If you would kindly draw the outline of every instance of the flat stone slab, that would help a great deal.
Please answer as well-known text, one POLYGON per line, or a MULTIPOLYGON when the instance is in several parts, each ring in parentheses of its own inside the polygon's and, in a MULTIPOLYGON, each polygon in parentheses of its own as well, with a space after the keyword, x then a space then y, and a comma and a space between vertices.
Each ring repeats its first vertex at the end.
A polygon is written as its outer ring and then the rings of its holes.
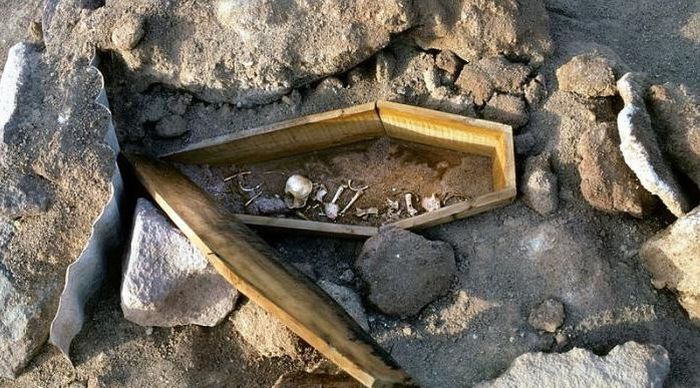
POLYGON ((213 267, 182 233, 171 224, 166 217, 147 200, 139 199, 136 207, 133 230, 125 265, 121 294, 121 306, 126 319, 143 326, 171 327, 181 325, 194 324, 204 326, 215 326, 225 318, 234 308, 238 293, 213 267))

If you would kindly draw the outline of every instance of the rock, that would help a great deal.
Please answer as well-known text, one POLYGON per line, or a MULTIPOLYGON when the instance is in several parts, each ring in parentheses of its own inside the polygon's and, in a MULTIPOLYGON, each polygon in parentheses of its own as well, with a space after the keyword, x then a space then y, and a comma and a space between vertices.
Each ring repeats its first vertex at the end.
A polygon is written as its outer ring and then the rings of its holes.
POLYGON ((302 340, 288 329, 276 318, 251 301, 247 300, 241 306, 233 315, 232 321, 235 329, 246 343, 248 343, 261 357, 280 357, 287 356, 295 360, 300 359, 302 355, 302 340))
POLYGON ((365 331, 369 331, 369 326, 364 308, 363 309, 361 298, 354 291, 349 288, 332 283, 328 281, 323 280, 318 283, 320 287, 347 312, 365 331))
POLYGON ((640 251, 640 255, 647 269, 653 277, 652 282, 656 288, 667 288, 678 292, 680 304, 687 310, 691 318, 696 324, 700 325, 700 263, 700 207, 697 207, 686 215, 680 218, 666 229, 658 233, 643 244, 640 251))
POLYGON ((450 50, 442 50, 436 55, 435 59, 435 63, 437 67, 445 72, 449 81, 454 82, 458 76, 460 68, 462 65, 460 58, 450 50))
POLYGON ((24 217, 37 215, 45 212, 48 208, 51 198, 51 193, 47 183, 37 176, 23 176, 16 185, 5 185, 0 188, 0 217, 12 219, 18 219, 24 217))
POLYGON ((556 332, 559 327, 563 324, 565 318, 564 305, 559 301, 552 299, 547 299, 532 310, 528 318, 528 323, 535 329, 551 333, 556 332))
POLYGON ((136 47, 145 35, 145 20, 143 16, 132 14, 124 16, 118 20, 112 33, 111 38, 114 45, 121 50, 131 50, 136 47))
POLYGON ((690 210, 689 204, 671 168, 664 159, 651 124, 650 118, 646 110, 644 99, 646 89, 644 76, 638 73, 626 73, 617 83, 620 95, 625 103, 624 107, 618 115, 617 123, 621 142, 620 146, 625 162, 635 174, 644 188, 653 194, 658 196, 671 212, 678 217, 690 210))
POLYGON ((182 117, 178 115, 171 115, 165 117, 158 122, 155 128, 155 133, 157 137, 166 139, 178 137, 183 135, 189 132, 187 121, 182 117))
POLYGON ((486 58, 479 60, 477 66, 485 72, 491 79, 495 88, 498 92, 512 94, 517 94, 521 92, 524 85, 530 72, 530 68, 520 63, 512 63, 500 56, 486 58))
POLYGON ((551 170, 549 154, 544 153, 537 156, 528 158, 526 162, 522 185, 523 195, 523 201, 530 207, 542 215, 550 214, 556 211, 558 207, 558 178, 551 170))
MULTIPOLYGON (((390 0, 380 3, 372 1, 324 0, 313 2, 294 0, 290 2, 221 0, 214 3, 190 3, 157 1, 153 7, 151 0, 137 0, 129 3, 109 2, 86 21, 99 36, 104 26, 111 26, 123 15, 137 8, 148 25, 145 37, 139 42, 133 39, 100 42, 100 49, 113 50, 130 70, 126 82, 134 87, 159 83, 172 88, 187 89, 200 99, 213 103, 226 102, 244 107, 270 103, 297 88, 331 75, 344 73, 373 56, 390 42, 393 36, 410 28, 414 18, 412 7, 403 0, 390 0)), ((115 36, 138 36, 133 27, 122 33, 119 27, 115 36)))
POLYGON ((529 106, 531 110, 538 109, 543 103, 547 96, 546 82, 544 77, 542 74, 538 74, 535 78, 531 79, 524 88, 524 93, 525 99, 529 106))
POLYGON ((385 50, 384 49, 377 54, 376 59, 375 80, 380 84, 389 84, 394 74, 394 70, 396 65, 396 60, 393 54, 385 50))
POLYGON ((662 387, 670 369, 670 361, 667 351, 659 345, 643 345, 632 341, 613 348, 605 357, 598 356, 585 349, 575 348, 565 353, 527 353, 517 357, 506 371, 496 379, 478 384, 479 388, 496 387, 657 387, 662 387))
POLYGON ((514 136, 514 143, 515 153, 518 155, 530 155, 534 149, 537 143, 537 140, 534 135, 530 132, 525 132, 525 133, 514 136))
POLYGON ((568 62, 560 67, 556 72, 560 90, 576 93, 585 97, 606 97, 616 95, 617 91, 615 82, 616 78, 613 68, 614 65, 605 57, 594 53, 588 53, 575 56, 568 62))
POLYGON ((12 243, 3 248, 0 260, 0 378, 14 378, 51 336, 64 352, 84 318, 84 303, 101 283, 100 271, 109 256, 120 251, 113 243, 120 236, 118 211, 112 206, 119 195, 119 188, 114 185, 121 179, 116 164, 116 137, 111 124, 111 115, 102 102, 105 96, 102 76, 88 59, 81 56, 57 58, 35 45, 19 44, 10 49, 7 63, 0 82, 0 159, 0 181, 3 188, 11 186, 21 192, 19 210, 31 209, 32 216, 16 220, 12 243), (76 278, 74 269, 83 265, 89 269, 76 278), (66 314, 67 306, 71 308, 70 314, 66 314), (60 68, 60 76, 53 72, 60 68), (103 230, 100 225, 110 225, 103 230))
POLYGON ((172 114, 181 116, 185 114, 188 108, 192 102, 192 96, 188 94, 178 94, 170 97, 167 101, 167 105, 168 109, 172 114))
POLYGON ((491 98, 495 91, 493 83, 490 77, 481 69, 475 65, 467 64, 463 68, 455 84, 457 86, 463 91, 471 95, 476 105, 482 105, 487 102, 491 98))
POLYGON ((305 262, 293 262, 292 265, 298 270, 309 278, 315 281, 319 278, 314 267, 312 264, 305 262))
POLYGON ((639 217, 649 214, 654 208, 657 202, 656 198, 643 187, 635 175, 625 162, 619 148, 620 144, 617 129, 613 123, 599 123, 591 126, 581 137, 577 146, 577 151, 581 158, 578 168, 581 179, 580 187, 582 195, 591 206, 599 210, 612 213, 624 212, 639 217))
POLYGON ((649 90, 647 98, 647 105, 650 109, 652 125, 660 138, 665 140, 659 143, 674 165, 694 181, 696 185, 700 188, 700 98, 692 93, 685 85, 667 84, 661 85, 654 85, 649 90))
POLYGON ((504 55, 522 58, 536 64, 540 64, 551 51, 553 47, 549 32, 549 23, 548 14, 541 0, 463 0, 459 1, 443 0, 420 1, 415 3, 419 12, 419 19, 411 34, 422 48, 429 49, 451 50, 463 59, 472 62, 484 57, 504 55))
POLYGON ((527 107, 523 99, 517 96, 502 94, 495 94, 486 104, 482 111, 482 115, 486 119, 495 121, 510 125, 515 128, 523 127, 529 121, 529 115, 527 107))
POLYGON ((170 327, 181 325, 194 324, 204 326, 215 326, 233 310, 238 294, 236 290, 221 276, 183 234, 168 222, 165 216, 148 201, 144 199, 139 199, 135 211, 132 235, 127 254, 121 291, 121 306, 126 319, 143 326, 170 327))
POLYGON ((423 307, 448 291, 456 272, 456 264, 453 250, 447 243, 427 240, 423 237, 408 231, 389 227, 379 229, 379 233, 366 241, 355 263, 356 271, 366 285, 369 302, 386 314, 405 317, 417 314, 423 307))
POLYGON ((355 276, 353 271, 351 269, 347 269, 340 275, 339 279, 344 282, 346 283, 350 283, 354 280, 355 276))
POLYGON ((253 201, 250 206, 250 210, 251 214, 268 215, 278 215, 285 214, 290 212, 290 210, 285 203, 283 199, 273 196, 262 196, 253 201))

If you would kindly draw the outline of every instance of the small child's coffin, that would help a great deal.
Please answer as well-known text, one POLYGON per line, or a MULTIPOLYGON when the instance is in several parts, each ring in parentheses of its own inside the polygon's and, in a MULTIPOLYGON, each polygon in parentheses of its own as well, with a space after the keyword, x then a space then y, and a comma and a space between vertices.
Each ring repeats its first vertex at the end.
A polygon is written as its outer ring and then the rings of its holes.
POLYGON ((507 125, 400 104, 381 101, 291 120, 252 130, 212 139, 167 156, 167 160, 185 164, 210 165, 214 175, 229 187, 225 201, 244 223, 254 226, 289 229, 337 235, 366 237, 376 234, 379 226, 389 224, 402 228, 418 228, 432 226, 486 211, 512 201, 516 193, 512 132, 507 125))

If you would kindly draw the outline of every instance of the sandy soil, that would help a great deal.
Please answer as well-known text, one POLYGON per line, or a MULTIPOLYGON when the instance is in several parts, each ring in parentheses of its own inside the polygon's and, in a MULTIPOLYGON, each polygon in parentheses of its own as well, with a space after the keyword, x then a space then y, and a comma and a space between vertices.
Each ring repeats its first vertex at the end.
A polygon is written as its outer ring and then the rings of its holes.
MULTIPOLYGON (((631 340, 661 344, 670 352, 672 371, 666 386, 675 387, 700 386, 700 331, 690 323, 672 294, 654 290, 636 252, 641 243, 672 220, 661 210, 645 221, 593 211, 581 197, 577 185, 575 146, 580 130, 577 99, 557 92, 553 70, 592 41, 611 47, 631 68, 648 72, 659 82, 674 81, 700 88, 700 4, 692 1, 614 0, 546 0, 557 50, 542 68, 551 96, 541 111, 533 113, 529 130, 536 131, 542 146, 557 149, 555 168, 561 183, 559 212, 544 218, 517 201, 509 206, 465 220, 427 230, 425 236, 451 243, 458 259, 458 276, 449 294, 428 306, 418 317, 399 321, 369 310, 370 332, 420 384, 431 387, 468 386, 501 373, 517 355, 530 351, 564 351, 578 345, 603 354, 618 344, 631 340), (530 309, 548 297, 558 298, 567 305, 564 331, 569 342, 557 344, 551 335, 537 333, 526 323, 530 309)), ((231 386, 268 387, 282 372, 302 369, 306 366, 285 358, 261 360, 236 336, 230 320, 215 329, 192 327, 153 330, 152 334, 122 318, 117 295, 118 281, 112 278, 91 307, 90 320, 74 342, 73 367, 53 348, 46 346, 24 374, 14 381, 0 380, 0 387, 53 386, 231 386)), ((302 90, 302 101, 282 101, 267 108, 233 111, 228 107, 196 101, 201 107, 188 113, 208 128, 176 142, 145 140, 140 144, 153 152, 178 147, 222 129, 210 124, 218 116, 232 129, 246 128, 272 121, 372 100, 378 95, 361 76, 368 68, 360 66, 356 85, 363 90, 349 97, 331 89, 302 90)), ((346 240, 262 234, 290 262, 311 264, 319 278, 337 282, 342 273, 351 268, 360 243, 346 240)), ((13 40, 21 36, 36 4, 11 0, 0 5, 0 17, 19 22, 0 32, 0 59, 13 40)), ((407 72, 422 61, 419 54, 414 60, 396 65, 407 72)), ((117 106, 114 113, 123 119, 134 112, 117 106)), ((430 106, 431 101, 416 98, 407 102, 430 106)), ((342 74, 342 82, 350 84, 351 74, 342 74)))
MULTIPOLYGON (((376 226, 409 217, 405 204, 404 193, 412 193, 412 205, 420 214, 426 211, 420 207, 421 199, 437 194, 442 204, 450 205, 462 200, 470 199, 492 191, 491 159, 483 156, 466 154, 382 138, 368 142, 363 142, 259 163, 214 167, 207 171, 197 171, 197 167, 191 166, 186 169, 186 174, 223 202, 229 204, 233 211, 251 214, 258 214, 255 197, 284 197, 286 179, 293 174, 301 174, 317 184, 323 184, 328 193, 323 201, 330 202, 339 187, 351 180, 353 188, 367 187, 352 207, 343 215, 332 221, 322 215, 322 208, 313 198, 316 188, 304 208, 297 210, 307 219, 317 221, 376 226), (212 178, 222 181, 241 172, 249 173, 237 179, 230 180, 226 194, 217 189, 220 183, 213 186, 206 183, 212 178), (355 208, 366 209, 372 207, 377 208, 380 215, 360 217, 355 216, 355 208), (400 214, 390 217, 387 200, 398 201, 400 214), (243 189, 259 187, 259 191, 247 192, 243 189), (205 175, 208 180, 199 180, 205 175)), ((343 189, 337 203, 342 210, 349 202, 356 192, 343 189)), ((302 218, 294 212, 279 212, 273 215, 302 218)))

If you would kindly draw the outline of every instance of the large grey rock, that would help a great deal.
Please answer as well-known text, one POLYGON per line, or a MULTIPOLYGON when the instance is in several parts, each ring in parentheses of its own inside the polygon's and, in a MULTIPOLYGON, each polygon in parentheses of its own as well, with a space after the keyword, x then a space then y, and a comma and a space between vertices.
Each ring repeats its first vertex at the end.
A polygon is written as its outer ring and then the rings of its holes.
POLYGON ((576 93, 585 97, 606 97, 613 96, 617 93, 616 82, 616 77, 613 68, 614 64, 605 57, 596 53, 588 53, 575 56, 568 62, 557 69, 556 74, 559 84, 559 88, 562 90, 576 93))
POLYGON ((663 85, 653 85, 649 90, 647 100, 652 120, 652 125, 662 139, 661 145, 676 167, 682 171, 700 187, 700 98, 694 94, 684 85, 671 84, 667 83, 663 85))
POLYGON ((620 144, 618 131, 613 123, 596 123, 583 133, 577 145, 577 151, 581 158, 578 168, 581 179, 580 189, 583 196, 590 205, 599 210, 612 213, 624 212, 639 217, 649 214, 654 208, 657 201, 640 183, 635 175, 625 162, 619 148, 620 144))
POLYGON ((640 254, 648 271, 652 274, 654 287, 661 288, 665 287, 678 292, 681 305, 686 309, 694 322, 700 325, 700 206, 696 208, 667 228, 654 236, 642 245, 640 254))
POLYGON ((170 224, 166 217, 147 200, 139 199, 136 207, 132 235, 124 267, 124 276, 121 291, 121 305, 125 318, 140 325, 166 327, 191 324, 206 326, 215 326, 233 310, 238 293, 211 265, 207 260, 180 231, 170 224))
POLYGON ((352 317, 365 331, 369 331, 369 326, 364 308, 363 309, 361 297, 351 289, 328 281, 323 280, 318 283, 320 287, 352 317))
POLYGON ((303 349, 301 339, 293 333, 275 317, 248 299, 233 314, 232 321, 235 329, 245 342, 249 344, 261 357, 280 357, 287 356, 295 360, 301 358, 303 349))
POLYGON ((56 326, 61 349, 67 353, 68 344, 82 322, 84 303, 90 292, 99 286, 99 271, 84 271, 73 277, 69 268, 79 260, 92 268, 100 268, 108 252, 116 252, 115 247, 104 242, 120 235, 119 227, 113 223, 100 232, 96 225, 106 216, 118 221, 118 213, 107 209, 114 197, 116 180, 120 179, 115 159, 116 139, 108 112, 97 100, 104 95, 101 75, 85 57, 56 58, 30 44, 17 44, 11 49, 0 85, 0 180, 6 190, 11 187, 4 215, 14 218, 14 235, 0 258, 0 306, 0 377, 13 378, 42 346, 56 326), (60 76, 50 70, 59 67, 57 63, 65 65, 60 76))
POLYGON ((392 36, 408 29, 413 21, 411 5, 405 0, 373 1, 324 0, 311 2, 299 0, 285 1, 255 0, 251 1, 225 0, 213 2, 180 2, 139 0, 128 3, 110 2, 84 21, 85 28, 96 26, 98 45, 105 49, 115 49, 139 84, 146 85, 157 83, 190 90, 200 98, 210 102, 227 102, 244 105, 269 103, 289 93, 291 89, 330 75, 344 72, 369 58, 388 44, 392 36), (121 21, 124 15, 134 14, 126 20, 145 20, 145 34, 140 33, 141 25, 132 21, 128 25, 121 21))
POLYGON ((659 345, 643 345, 632 341, 613 348, 605 357, 598 356, 587 350, 578 348, 561 354, 527 353, 516 358, 506 372, 496 379, 478 384, 480 388, 495 387, 556 387, 560 388, 607 387, 651 387, 661 388, 670 370, 670 361, 667 351, 659 345))
POLYGON ((665 160, 652 127, 649 115, 646 110, 644 98, 647 90, 645 77, 638 73, 627 73, 617 82, 618 90, 625 104, 623 108, 618 115, 617 123, 621 142, 620 146, 625 162, 634 172, 644 188, 653 194, 658 196, 671 212, 678 217, 690 210, 689 204, 671 168, 665 160))
POLYGON ((445 242, 428 240, 423 237, 405 230, 389 227, 381 228, 379 233, 366 241, 355 263, 357 271, 367 287, 368 300, 384 313, 399 316, 409 316, 417 314, 423 307, 448 291, 456 272, 456 267, 453 249, 445 242))
POLYGON ((552 43, 549 32, 549 23, 548 14, 541 0, 430 0, 415 2, 420 14, 420 19, 412 35, 423 48, 446 49, 451 50, 465 60, 472 62, 481 58, 506 54, 507 55, 527 59, 534 63, 541 63, 552 50, 552 43))
POLYGON ((551 170, 550 155, 545 152, 537 156, 528 158, 525 164, 525 171, 523 177, 523 201, 534 210, 543 215, 551 214, 557 210, 558 206, 559 193, 558 186, 558 178, 551 170))

